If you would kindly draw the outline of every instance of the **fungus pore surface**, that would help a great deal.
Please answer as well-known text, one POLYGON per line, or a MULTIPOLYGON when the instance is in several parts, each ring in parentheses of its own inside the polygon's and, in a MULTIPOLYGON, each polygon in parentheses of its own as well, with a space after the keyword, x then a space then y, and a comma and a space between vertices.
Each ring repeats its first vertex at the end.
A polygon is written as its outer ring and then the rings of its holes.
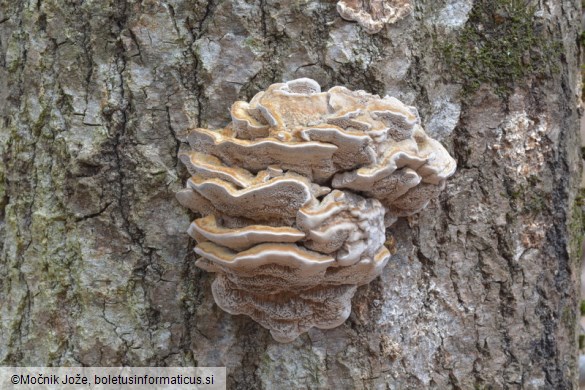
POLYGON ((355 21, 366 30, 367 33, 372 34, 378 33, 386 24, 394 23, 408 15, 412 10, 411 0, 340 0, 337 4, 337 9, 341 17, 347 20, 355 21))
POLYGON ((190 150, 179 155, 192 176, 177 197, 181 204, 200 215, 191 225, 188 232, 197 242, 195 252, 202 257, 195 264, 216 275, 212 288, 215 301, 224 310, 232 314, 245 314, 269 329, 276 341, 289 342, 313 327, 326 329, 340 326, 351 312, 351 300, 358 286, 369 282, 379 275, 391 256, 385 245, 385 229, 400 217, 419 212, 444 188, 445 180, 455 172, 455 162, 442 145, 425 134, 416 110, 391 97, 383 97, 337 86, 324 93, 316 81, 305 78, 272 85, 248 102, 236 102, 231 109, 232 122, 221 130, 195 129, 189 135, 190 150))

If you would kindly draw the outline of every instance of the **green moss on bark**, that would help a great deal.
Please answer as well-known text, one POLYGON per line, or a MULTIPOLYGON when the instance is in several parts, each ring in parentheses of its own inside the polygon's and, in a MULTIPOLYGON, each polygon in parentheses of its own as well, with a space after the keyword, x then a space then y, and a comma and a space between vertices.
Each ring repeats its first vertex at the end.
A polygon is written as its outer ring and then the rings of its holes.
POLYGON ((509 95, 515 84, 531 75, 538 77, 557 70, 562 50, 560 42, 552 41, 546 36, 541 25, 535 21, 536 8, 531 1, 519 0, 481 0, 476 1, 466 25, 458 35, 454 41, 439 45, 443 60, 455 81, 462 84, 465 94, 477 90, 481 84, 490 84, 500 96, 509 95))

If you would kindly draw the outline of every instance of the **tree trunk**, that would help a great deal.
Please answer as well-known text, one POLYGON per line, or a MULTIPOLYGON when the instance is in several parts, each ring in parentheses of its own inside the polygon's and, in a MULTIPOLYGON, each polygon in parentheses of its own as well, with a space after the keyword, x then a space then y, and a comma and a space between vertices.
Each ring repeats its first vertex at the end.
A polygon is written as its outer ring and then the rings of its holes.
POLYGON ((228 388, 241 389, 301 388, 322 389, 494 388, 576 389, 576 319, 582 214, 577 198, 581 167, 579 148, 580 73, 578 68, 581 3, 575 0, 539 0, 531 7, 521 0, 415 0, 412 14, 370 36, 356 23, 341 19, 332 0, 170 0, 164 1, 0 0, 0 289, 0 363, 4 365, 173 366, 228 366, 228 388), (325 90, 336 85, 392 96, 418 108, 426 133, 442 142, 457 160, 458 168, 442 195, 417 216, 400 220, 387 232, 395 237, 397 251, 379 278, 357 290, 350 319, 333 330, 313 329, 288 345, 275 342, 267 331, 246 316, 231 316, 215 306, 210 286, 214 276, 195 267, 194 245, 185 232, 193 216, 174 199, 189 175, 176 156, 190 127, 220 128, 229 122, 229 107, 235 100, 247 100, 270 84, 301 77, 314 78, 325 90))

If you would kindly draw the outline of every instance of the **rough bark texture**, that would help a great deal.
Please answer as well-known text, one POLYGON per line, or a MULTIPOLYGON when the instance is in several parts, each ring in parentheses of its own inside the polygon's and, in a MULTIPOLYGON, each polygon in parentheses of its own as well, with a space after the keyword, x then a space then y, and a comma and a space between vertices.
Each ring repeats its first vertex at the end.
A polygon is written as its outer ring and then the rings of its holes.
POLYGON ((286 0, 166 1, 0 0, 0 242, 0 363, 4 365, 175 365, 228 366, 229 388, 399 389, 412 388, 490 388, 563 389, 576 387, 576 318, 581 210, 574 205, 581 168, 578 135, 580 1, 538 1, 528 21, 536 33, 529 52, 509 53, 521 69, 505 81, 484 69, 474 76, 462 63, 449 65, 454 44, 476 59, 478 41, 463 41, 472 24, 482 32, 514 20, 507 6, 523 3, 518 0, 500 0, 493 26, 480 20, 482 0, 418 0, 411 16, 370 36, 356 24, 340 19, 331 0, 286 0), (238 98, 247 100, 272 83, 309 76, 326 88, 336 85, 394 96, 418 108, 428 134, 443 141, 460 166, 441 197, 415 218, 400 220, 388 233, 395 237, 398 251, 379 279, 357 290, 350 319, 342 326, 329 331, 313 330, 288 345, 274 342, 267 331, 247 317, 224 314, 213 302, 210 285, 213 276, 194 267, 193 243, 184 232, 192 218, 174 199, 188 175, 176 158, 184 135, 191 126, 220 127, 228 122, 228 107, 238 98), (524 72, 548 47, 558 47, 535 72, 524 72))

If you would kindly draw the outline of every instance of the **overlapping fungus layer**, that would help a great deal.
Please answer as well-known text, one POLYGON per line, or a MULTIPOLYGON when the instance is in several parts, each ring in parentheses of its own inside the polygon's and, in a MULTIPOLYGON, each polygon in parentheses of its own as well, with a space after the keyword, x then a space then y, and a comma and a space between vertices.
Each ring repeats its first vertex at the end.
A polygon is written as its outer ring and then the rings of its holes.
POLYGON ((394 98, 377 96, 339 86, 323 92, 315 81, 306 78, 272 85, 248 102, 236 102, 231 109, 232 123, 220 130, 196 129, 189 136, 191 151, 180 155, 192 176, 177 197, 181 203, 202 216, 190 225, 189 234, 197 240, 198 267, 217 274, 212 287, 215 300, 222 309, 233 314, 246 314, 270 330, 276 341, 289 342, 312 327, 331 328, 342 324, 350 314, 352 297, 358 286, 369 282, 380 274, 391 255, 385 246, 385 228, 398 218, 418 212, 443 189, 446 178, 455 172, 455 162, 440 143, 428 137, 421 127, 417 111, 394 98))

